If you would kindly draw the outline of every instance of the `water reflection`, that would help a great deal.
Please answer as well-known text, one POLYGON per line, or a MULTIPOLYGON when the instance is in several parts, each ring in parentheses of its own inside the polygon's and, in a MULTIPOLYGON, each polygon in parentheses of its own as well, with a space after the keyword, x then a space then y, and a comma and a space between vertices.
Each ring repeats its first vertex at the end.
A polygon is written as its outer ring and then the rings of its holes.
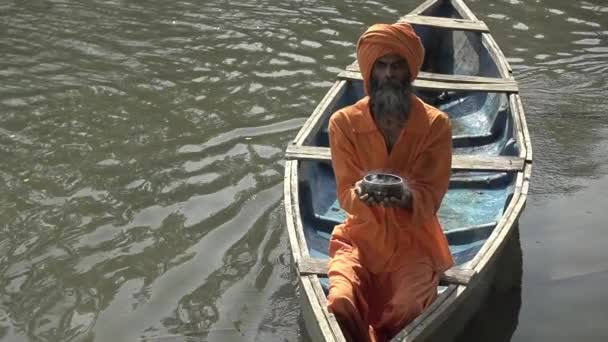
POLYGON ((517 327, 522 301, 522 284, 523 262, 519 230, 518 226, 513 232, 505 246, 504 253, 497 259, 496 268, 496 274, 491 282, 490 289, 486 299, 482 303, 476 314, 472 317, 456 340, 457 342, 494 341, 510 341, 517 327))

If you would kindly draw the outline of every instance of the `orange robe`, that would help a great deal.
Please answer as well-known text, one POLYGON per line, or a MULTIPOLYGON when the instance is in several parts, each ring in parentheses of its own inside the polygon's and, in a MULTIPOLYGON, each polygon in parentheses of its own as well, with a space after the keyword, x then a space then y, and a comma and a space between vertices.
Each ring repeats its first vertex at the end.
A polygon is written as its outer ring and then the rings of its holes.
POLYGON ((439 274, 451 267, 453 262, 446 238, 438 221, 437 212, 448 188, 451 169, 452 141, 451 126, 447 115, 412 95, 413 99, 408 121, 389 155, 382 133, 378 129, 369 110, 369 96, 333 114, 329 124, 331 156, 337 182, 337 193, 340 205, 347 213, 347 220, 334 228, 330 242, 330 262, 329 269, 330 289, 328 299, 329 309, 360 338, 369 336, 373 340, 389 340, 436 298, 439 274), (354 184, 370 171, 386 170, 400 175, 406 180, 413 197, 412 209, 369 206, 360 200, 354 190, 354 184))

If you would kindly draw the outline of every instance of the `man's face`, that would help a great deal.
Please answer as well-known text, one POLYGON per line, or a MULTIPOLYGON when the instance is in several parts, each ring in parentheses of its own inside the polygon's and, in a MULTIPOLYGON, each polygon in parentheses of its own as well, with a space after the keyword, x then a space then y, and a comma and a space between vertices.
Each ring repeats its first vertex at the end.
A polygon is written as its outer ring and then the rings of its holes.
POLYGON ((396 54, 388 54, 378 59, 374 64, 372 71, 372 82, 375 82, 379 86, 383 86, 385 82, 398 83, 406 83, 410 81, 410 75, 408 65, 406 60, 396 54))
POLYGON ((410 105, 410 98, 413 91, 411 83, 409 69, 406 60, 395 54, 389 54, 380 58, 375 62, 372 70, 371 91, 371 108, 373 113, 376 118, 389 117, 401 117, 409 113, 410 105))

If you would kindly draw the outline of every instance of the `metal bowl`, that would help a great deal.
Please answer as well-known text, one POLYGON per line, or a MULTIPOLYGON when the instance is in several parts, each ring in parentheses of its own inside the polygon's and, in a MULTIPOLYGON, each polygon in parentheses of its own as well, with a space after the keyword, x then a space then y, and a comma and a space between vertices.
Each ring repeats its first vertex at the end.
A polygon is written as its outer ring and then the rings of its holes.
POLYGON ((388 173, 373 172, 366 175, 361 184, 362 191, 369 194, 375 198, 378 201, 382 200, 387 197, 392 197, 401 198, 403 189, 402 184, 404 183, 403 178, 397 175, 388 173))

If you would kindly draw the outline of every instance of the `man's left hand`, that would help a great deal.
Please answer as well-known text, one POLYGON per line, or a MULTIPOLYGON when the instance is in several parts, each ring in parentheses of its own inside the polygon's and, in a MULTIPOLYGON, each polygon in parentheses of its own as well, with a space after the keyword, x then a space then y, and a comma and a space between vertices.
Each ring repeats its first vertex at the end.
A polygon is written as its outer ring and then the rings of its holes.
POLYGON ((385 197, 380 203, 382 206, 387 207, 411 208, 411 204, 412 196, 410 190, 404 185, 402 185, 401 198, 392 196, 390 197, 385 197))

